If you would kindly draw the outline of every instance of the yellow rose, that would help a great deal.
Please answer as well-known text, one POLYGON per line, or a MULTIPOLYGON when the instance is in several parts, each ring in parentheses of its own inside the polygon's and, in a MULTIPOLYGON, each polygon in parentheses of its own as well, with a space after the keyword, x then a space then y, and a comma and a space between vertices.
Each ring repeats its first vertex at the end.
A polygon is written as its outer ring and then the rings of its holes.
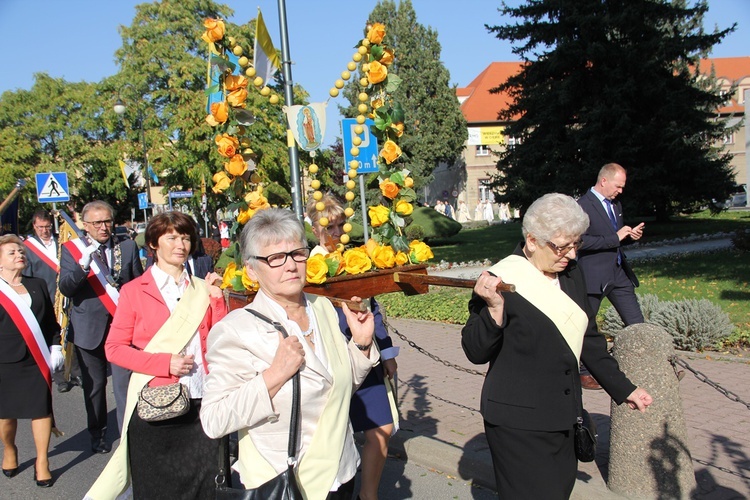
POLYGON ((393 62, 394 58, 394 51, 391 49, 385 49, 381 58, 379 62, 384 65, 388 66, 389 65, 393 62))
POLYGON ((395 256, 395 261, 397 266, 401 266, 406 264, 409 263, 409 258, 407 254, 403 252, 399 251, 395 256))
POLYGON ((228 118, 228 106, 226 102, 222 101, 223 102, 215 103, 211 104, 211 114, 206 117, 206 121, 212 126, 217 126, 218 124, 222 124, 226 122, 228 118))
POLYGON ((218 41, 223 38, 225 33, 225 29, 224 22, 220 20, 214 19, 209 18, 209 19, 204 20, 204 26, 207 31, 202 35, 202 39, 208 43, 213 43, 218 41))
POLYGON ((223 156, 228 158, 232 158, 237 152, 237 148, 239 147, 239 141, 234 137, 226 133, 216 136, 215 142, 218 147, 218 152, 223 156))
POLYGON ((246 89, 248 85, 248 80, 245 76, 239 75, 230 75, 225 77, 224 84, 226 91, 231 92, 240 89, 246 89))
POLYGON ((243 157, 239 154, 235 154, 224 166, 225 170, 230 174, 234 176, 238 176, 243 174, 247 169, 247 165, 243 157))
POLYGON ((265 209, 270 208, 268 201, 262 194, 262 187, 259 187, 258 190, 247 193, 244 198, 245 202, 248 203, 248 207, 254 210, 265 209))
POLYGON ((340 274, 344 271, 344 262, 343 257, 341 252, 337 250, 326 255, 325 258, 327 265, 336 264, 337 268, 333 274, 334 277, 340 274))
POLYGON ((392 163, 401 156, 402 152, 400 148, 396 143, 391 140, 387 140, 383 146, 380 155, 385 159, 387 164, 391 164, 392 163))
POLYGON ((386 33, 384 24, 380 23, 373 23, 369 28, 367 34, 367 38, 370 43, 376 44, 380 44, 383 40, 386 33))
POLYGON ((434 256, 429 246, 423 242, 415 240, 410 243, 410 255, 412 259, 419 262, 423 262, 428 260, 434 257, 434 256))
POLYGON ((410 215, 413 211, 413 205, 405 200, 400 200, 396 203, 395 210, 396 212, 404 216, 410 215))
POLYGON ((256 211, 250 208, 249 208, 245 210, 240 210, 237 216, 237 220, 238 224, 243 225, 249 221, 252 218, 256 211))
POLYGON ((402 122, 392 123, 391 128, 396 131, 396 135, 397 137, 401 137, 403 135, 404 131, 404 125, 402 122))
POLYGON ((231 281, 235 275, 236 271, 236 264, 232 261, 226 266, 222 279, 222 284, 220 285, 220 289, 231 288, 231 281))
POLYGON ((398 185, 389 179, 386 179, 380 183, 380 189, 382 193, 386 198, 393 199, 397 196, 400 189, 398 185))
POLYGON ((217 194, 221 193, 225 190, 230 186, 231 181, 227 175, 223 172, 217 172, 212 178, 214 184, 213 188, 213 192, 217 194))
POLYGON ((308 283, 317 284, 321 284, 326 281, 328 272, 328 267, 325 261, 325 256, 322 254, 317 254, 312 256, 307 260, 306 277, 308 283))
POLYGON ((381 82, 385 80, 387 76, 388 70, 386 66, 377 61, 373 61, 369 63, 369 70, 367 73, 367 77, 370 84, 376 84, 381 82))
POLYGON ((378 245, 373 251, 372 260, 374 264, 377 268, 383 269, 390 268, 394 267, 396 263, 395 258, 395 254, 392 247, 388 246, 378 245))
POLYGON ((370 221, 372 227, 378 227, 385 223, 389 220, 390 214, 390 210, 386 207, 382 205, 368 207, 368 213, 370 221))
POLYGON ((236 273, 241 274, 242 278, 242 283, 245 289, 249 291, 257 291, 259 288, 259 283, 253 281, 247 274, 246 269, 243 265, 241 273, 239 271, 236 273))
POLYGON ((413 187, 414 183, 414 182, 413 178, 409 177, 406 177, 404 180, 404 186, 408 188, 409 188, 413 187))
POLYGON ((247 97, 248 93, 246 89, 242 88, 231 92, 227 94, 226 99, 229 105, 233 107, 244 107, 247 97))
POLYGON ((348 249, 343 255, 345 271, 349 274, 360 274, 369 270, 372 268, 372 264, 364 249, 361 247, 348 249))

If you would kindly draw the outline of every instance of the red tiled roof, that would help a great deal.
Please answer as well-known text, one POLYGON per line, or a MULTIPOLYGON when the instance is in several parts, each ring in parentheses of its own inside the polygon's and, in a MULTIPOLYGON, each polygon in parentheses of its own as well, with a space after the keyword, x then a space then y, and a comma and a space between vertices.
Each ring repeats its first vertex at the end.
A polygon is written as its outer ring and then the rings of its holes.
MULTIPOLYGON (((498 123, 498 113, 509 105, 509 97, 505 94, 490 93, 490 89, 495 88, 520 71, 522 63, 518 62, 493 62, 468 85, 456 89, 456 95, 461 102, 461 109, 469 126, 486 123, 498 123)), ((742 57, 716 58, 701 60, 701 71, 708 73, 713 63, 716 77, 729 80, 734 83, 744 78, 750 77, 750 56, 742 57)), ((743 112, 743 106, 739 106, 734 99, 732 105, 722 108, 720 112, 743 112)))

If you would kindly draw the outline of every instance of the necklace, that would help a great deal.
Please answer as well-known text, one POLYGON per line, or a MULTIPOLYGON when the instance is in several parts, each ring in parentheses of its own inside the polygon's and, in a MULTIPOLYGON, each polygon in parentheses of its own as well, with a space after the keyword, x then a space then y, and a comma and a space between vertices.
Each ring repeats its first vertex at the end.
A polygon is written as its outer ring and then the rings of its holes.
POLYGON ((14 283, 8 281, 4 278, 0 278, 1 279, 9 285, 13 287, 19 287, 23 286, 23 283, 14 284, 14 283))

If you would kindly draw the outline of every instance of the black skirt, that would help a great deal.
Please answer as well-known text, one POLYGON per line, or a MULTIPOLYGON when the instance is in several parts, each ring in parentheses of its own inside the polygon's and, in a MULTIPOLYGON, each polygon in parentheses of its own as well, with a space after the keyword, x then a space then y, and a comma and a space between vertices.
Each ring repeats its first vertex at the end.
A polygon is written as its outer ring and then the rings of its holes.
POLYGON ((214 479, 218 471, 217 459, 219 442, 206 436, 201 426, 199 415, 201 399, 192 399, 190 410, 186 414, 176 418, 158 422, 144 422, 134 411, 129 423, 128 434, 128 450, 134 499, 205 499, 214 497, 215 484, 214 479))
POLYGON ((10 363, 0 363, 0 419, 32 419, 46 417, 52 413, 52 401, 50 389, 29 350, 21 361, 10 363))

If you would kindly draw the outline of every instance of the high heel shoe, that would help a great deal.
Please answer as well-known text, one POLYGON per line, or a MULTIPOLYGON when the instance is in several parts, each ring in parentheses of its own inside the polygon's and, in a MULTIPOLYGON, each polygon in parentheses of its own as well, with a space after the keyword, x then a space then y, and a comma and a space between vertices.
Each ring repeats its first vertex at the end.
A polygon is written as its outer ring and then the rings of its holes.
MULTIPOLYGON (((15 476, 18 472, 18 466, 14 467, 16 468, 8 469, 2 468, 2 472, 6 477, 11 478, 15 476)), ((17 447, 14 446, 16 453, 16 462, 18 453, 17 447)))
POLYGON ((47 488, 51 487, 53 483, 53 479, 51 476, 49 479, 41 480, 37 480, 36 473, 36 469, 34 472, 34 478, 33 476, 34 481, 38 487, 47 488))
POLYGON ((17 473, 18 471, 18 467, 11 469, 2 469, 3 474, 7 477, 10 478, 14 477, 17 473))

